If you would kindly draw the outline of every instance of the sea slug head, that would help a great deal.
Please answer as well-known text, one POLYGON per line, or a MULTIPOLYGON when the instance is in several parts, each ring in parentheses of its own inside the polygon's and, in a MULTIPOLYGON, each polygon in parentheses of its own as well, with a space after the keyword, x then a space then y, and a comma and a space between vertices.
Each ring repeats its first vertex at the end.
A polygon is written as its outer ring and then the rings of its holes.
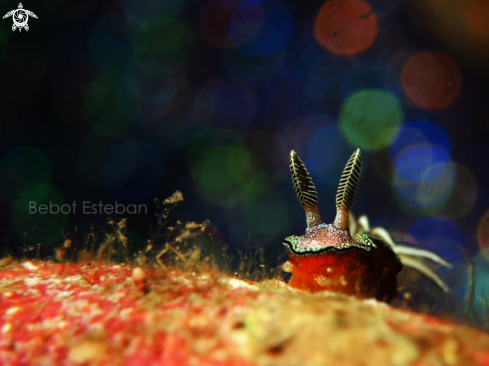
POLYGON ((316 188, 304 164, 294 150, 290 153, 290 168, 296 194, 306 214, 307 228, 303 236, 289 236, 283 241, 290 258, 284 267, 293 273, 288 285, 304 290, 314 292, 328 290, 364 298, 373 297, 382 300, 389 300, 396 294, 397 288, 396 274, 401 270, 402 266, 395 253, 382 241, 360 232, 352 239, 349 229, 349 218, 361 173, 362 161, 361 150, 357 149, 349 159, 341 177, 336 198, 336 217, 332 224, 323 223, 319 212, 316 188))

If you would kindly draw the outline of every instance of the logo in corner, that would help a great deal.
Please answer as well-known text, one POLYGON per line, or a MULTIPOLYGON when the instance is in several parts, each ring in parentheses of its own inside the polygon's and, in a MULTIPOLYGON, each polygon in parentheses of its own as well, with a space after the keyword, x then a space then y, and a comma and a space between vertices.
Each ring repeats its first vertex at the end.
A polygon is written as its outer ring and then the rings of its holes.
POLYGON ((18 8, 9 12, 3 16, 3 19, 12 16, 13 20, 13 24, 12 29, 14 31, 18 28, 20 33, 22 29, 23 27, 27 32, 29 29, 29 27, 27 23, 28 21, 29 16, 33 17, 37 19, 38 17, 32 12, 23 8, 23 4, 19 3, 18 8))

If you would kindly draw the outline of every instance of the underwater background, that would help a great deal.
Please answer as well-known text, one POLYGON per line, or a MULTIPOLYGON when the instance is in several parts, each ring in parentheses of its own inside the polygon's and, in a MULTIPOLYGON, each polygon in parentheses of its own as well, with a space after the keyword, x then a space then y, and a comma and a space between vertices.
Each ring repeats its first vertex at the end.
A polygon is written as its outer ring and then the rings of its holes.
MULTIPOLYGON (((316 185, 324 222, 333 222, 335 211, 334 199, 341 172, 352 151, 359 146, 364 155, 363 174, 353 211, 356 216, 367 214, 372 225, 388 228, 396 240, 435 251, 455 266, 440 273, 452 290, 452 309, 462 305, 472 287, 476 292, 475 307, 482 317, 487 308, 489 263, 489 66, 489 6, 484 0, 450 1, 337 0, 300 2, 288 0, 100 0, 46 0, 22 4, 39 18, 29 18, 29 31, 12 31, 12 17, 0 20, 0 244, 4 255, 11 253, 19 257, 34 252, 46 259, 69 238, 75 241, 104 226, 108 219, 127 218, 127 234, 134 248, 145 248, 158 207, 153 200, 163 200, 179 189, 185 200, 176 207, 175 217, 183 221, 213 222, 215 239, 236 254, 251 246, 262 248, 265 265, 275 265, 284 260, 283 238, 304 233, 306 217, 295 195, 288 167, 289 150, 295 149, 306 164, 316 185), (118 202, 129 212, 107 214, 99 208, 118 202), (65 210, 32 213, 32 207, 45 204, 65 210)), ((433 285, 423 282, 422 294, 444 307, 444 295, 433 285)), ((1 10, 5 13, 19 6, 15 1, 3 1, 1 10)))

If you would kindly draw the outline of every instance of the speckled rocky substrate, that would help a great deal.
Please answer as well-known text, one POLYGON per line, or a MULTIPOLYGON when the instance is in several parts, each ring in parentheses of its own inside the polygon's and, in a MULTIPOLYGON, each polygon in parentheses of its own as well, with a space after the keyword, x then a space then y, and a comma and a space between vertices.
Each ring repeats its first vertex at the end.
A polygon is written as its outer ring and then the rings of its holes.
POLYGON ((395 309, 373 300, 361 300, 333 294, 306 294, 290 290, 286 285, 272 281, 254 284, 210 273, 188 273, 158 269, 133 269, 128 266, 101 264, 73 264, 65 265, 41 262, 13 263, 0 269, 0 365, 220 365, 371 365, 489 365, 489 335, 465 327, 446 323, 433 318, 395 309))

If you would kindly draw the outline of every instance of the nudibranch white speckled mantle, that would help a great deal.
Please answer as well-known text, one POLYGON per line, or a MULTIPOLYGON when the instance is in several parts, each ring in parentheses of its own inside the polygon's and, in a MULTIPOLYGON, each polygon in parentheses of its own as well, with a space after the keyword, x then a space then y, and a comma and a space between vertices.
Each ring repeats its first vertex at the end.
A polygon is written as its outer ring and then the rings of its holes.
POLYGON ((379 300, 390 301, 397 293, 397 274, 402 270, 402 263, 394 251, 383 241, 360 232, 352 238, 349 229, 349 216, 355 197, 359 179, 361 174, 362 158, 360 149, 357 149, 350 158, 342 174, 336 198, 337 213, 333 224, 324 224, 319 213, 316 189, 305 166, 294 150, 290 153, 290 167, 295 190, 306 214, 307 228, 304 236, 290 236, 283 241, 290 256, 284 267, 293 274, 288 284, 292 287, 312 292, 328 290, 364 298, 375 298, 379 300))

